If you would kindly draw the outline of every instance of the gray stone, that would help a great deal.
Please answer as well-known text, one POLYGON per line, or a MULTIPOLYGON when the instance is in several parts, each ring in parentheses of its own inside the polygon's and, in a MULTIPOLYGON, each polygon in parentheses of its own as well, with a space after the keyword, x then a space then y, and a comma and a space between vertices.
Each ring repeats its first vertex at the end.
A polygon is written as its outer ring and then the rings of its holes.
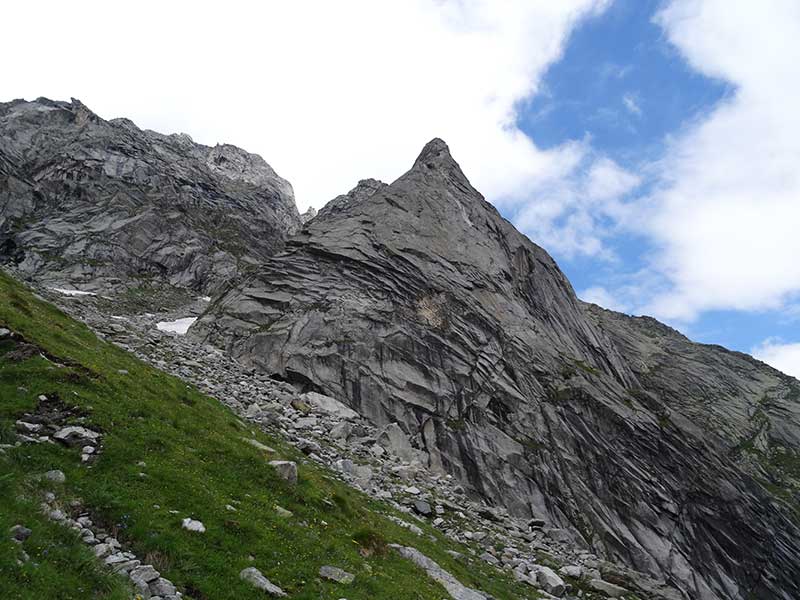
POLYGON ((137 579, 149 584, 151 582, 157 580, 161 574, 150 565, 143 565, 134 569, 130 574, 131 579, 137 579))
POLYGON ((341 419, 346 419, 355 420, 359 418, 359 414, 345 404, 329 396, 313 392, 307 392, 301 396, 301 399, 318 411, 334 416, 341 419))
POLYGON ((331 566, 322 566, 319 570, 319 576, 323 579, 330 580, 342 584, 351 584, 355 579, 355 575, 347 572, 339 568, 331 566))
POLYGON ((573 578, 578 579, 582 577, 583 573, 583 567, 579 565, 568 565, 560 568, 558 573, 564 576, 573 578))
POLYGON ((53 438, 69 446, 80 446, 97 443, 102 434, 80 426, 69 426, 61 429, 53 434, 53 438))
POLYGON ((416 500, 412 505, 415 512, 421 515, 426 516, 430 516, 433 512, 431 507, 429 503, 423 500, 416 500))
POLYGON ((298 480, 298 471, 296 463, 292 461, 273 460, 268 463, 273 466, 280 477, 291 484, 296 484, 298 480))
POLYGON ((10 531, 12 539, 18 542, 24 542, 29 538, 32 533, 30 529, 22 525, 18 524, 10 528, 10 531))
POLYGON ((254 567, 250 567, 243 569, 240 573, 240 578, 254 586, 256 588, 264 591, 273 596, 280 597, 284 597, 287 595, 282 589, 271 582, 257 569, 254 567))
POLYGON ((196 520, 187 517, 182 520, 182 527, 187 530, 193 532, 199 533, 203 533, 207 530, 204 525, 201 521, 196 520))
POLYGON ((337 440, 345 440, 351 435, 352 431, 352 424, 346 421, 334 426, 330 431, 330 438, 337 440))
POLYGON ((149 584, 149 591, 155 596, 170 597, 175 596, 177 591, 174 585, 167 579, 160 577, 149 584))
POLYGON ((565 592, 565 583, 551 568, 544 566, 536 566, 536 579, 541 588, 549 593, 560 597, 565 592))
POLYGON ((416 549, 395 544, 390 544, 390 546, 400 553, 402 556, 410 560, 428 573, 429 577, 443 586, 453 600, 489 600, 489 597, 478 591, 467 587, 462 584, 452 575, 440 567, 437 563, 420 552, 416 549))
POLYGON ((618 598, 631 593, 630 590, 600 579, 593 579, 589 581, 589 587, 594 590, 612 598, 618 598))
POLYGON ((42 478, 53 483, 62 484, 66 482, 66 476, 62 471, 58 470, 52 470, 43 474, 42 478))
POLYGON ((410 461, 417 456, 407 436, 397 423, 391 423, 384 427, 378 437, 378 443, 391 453, 405 460, 410 461))
POLYGON ((40 432, 42 429, 42 425, 37 423, 30 423, 21 420, 17 420, 15 424, 18 431, 31 434, 40 432))

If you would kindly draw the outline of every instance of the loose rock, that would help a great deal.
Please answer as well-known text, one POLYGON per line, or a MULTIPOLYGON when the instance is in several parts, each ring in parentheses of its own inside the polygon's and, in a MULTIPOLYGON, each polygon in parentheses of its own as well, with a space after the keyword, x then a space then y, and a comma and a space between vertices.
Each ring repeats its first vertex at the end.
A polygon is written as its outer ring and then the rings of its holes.
POLYGON ((250 567, 243 569, 240 573, 240 578, 257 588, 277 597, 284 597, 288 595, 279 587, 271 582, 255 567, 250 567))

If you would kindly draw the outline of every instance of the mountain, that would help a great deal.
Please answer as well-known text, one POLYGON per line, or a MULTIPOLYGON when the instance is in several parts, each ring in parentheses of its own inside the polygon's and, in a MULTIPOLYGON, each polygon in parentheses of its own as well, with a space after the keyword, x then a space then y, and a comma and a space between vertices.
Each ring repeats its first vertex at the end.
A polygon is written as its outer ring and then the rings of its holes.
POLYGON ((172 285, 212 294, 221 284, 280 250, 286 237, 301 226, 291 187, 260 157, 230 145, 210 147, 194 143, 187 134, 167 135, 140 130, 128 119, 103 120, 78 101, 56 102, 41 98, 32 102, 20 100, 0 104, 0 261, 13 265, 18 273, 57 285, 98 288, 111 285, 172 285))
MULTIPOLYGON (((251 378, 246 383, 251 411, 234 412, 228 403, 240 389, 245 373, 224 356, 202 352, 209 360, 202 367, 183 353, 179 340, 154 330, 138 331, 135 322, 95 315, 105 331, 99 336, 0 271, 0 566, 0 597, 11 600, 258 600, 283 596, 299 600, 346 597, 351 600, 440 600, 455 588, 463 600, 537 600, 537 588, 479 559, 468 546, 451 539, 441 530, 355 489, 320 462, 334 459, 305 433, 302 448, 278 429, 266 434, 251 407, 277 406, 286 419, 301 398, 288 385, 251 378), (197 368, 197 382, 214 373, 213 382, 228 392, 212 399, 194 385, 143 362, 118 344, 139 337, 142 347, 167 354, 173 371, 197 368), (412 561, 437 568, 433 578, 412 561), (294 477, 283 477, 272 461, 290 470, 294 477), (310 457, 300 450, 311 445, 317 453, 310 457)), ((40 287, 39 292, 88 310, 103 297, 65 298, 40 287)), ((323 411, 309 409, 302 415, 324 427, 337 420, 323 411)), ((449 507, 443 516, 448 522, 461 521, 449 507)), ((346 421, 353 428, 365 428, 357 417, 346 421)))
POLYGON ((746 355, 696 343, 652 319, 614 313, 580 301, 552 258, 503 219, 469 182, 441 139, 427 144, 411 169, 391 185, 368 179, 328 204, 276 255, 238 281, 214 301, 189 334, 216 344, 261 372, 338 398, 379 426, 397 421, 413 445, 416 458, 434 471, 454 475, 471 494, 520 515, 543 520, 571 542, 666 580, 691 599, 800 598, 800 383, 746 355))

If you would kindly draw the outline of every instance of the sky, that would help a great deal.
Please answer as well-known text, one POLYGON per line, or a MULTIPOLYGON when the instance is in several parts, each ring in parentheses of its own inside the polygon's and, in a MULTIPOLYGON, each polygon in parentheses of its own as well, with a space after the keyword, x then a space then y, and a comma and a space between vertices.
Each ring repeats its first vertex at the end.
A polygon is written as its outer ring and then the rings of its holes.
POLYGON ((0 41, 4 61, 0 100, 76 97, 104 118, 126 116, 142 127, 167 133, 186 132, 202 144, 232 143, 259 154, 293 184, 299 209, 321 205, 369 176, 390 182, 409 168, 422 146, 434 136, 445 139, 470 180, 511 222, 554 256, 582 298, 626 313, 653 315, 696 340, 746 352, 800 378, 800 77, 800 3, 795 0, 445 0, 227 1, 16 3, 3 8, 6 27, 0 41))

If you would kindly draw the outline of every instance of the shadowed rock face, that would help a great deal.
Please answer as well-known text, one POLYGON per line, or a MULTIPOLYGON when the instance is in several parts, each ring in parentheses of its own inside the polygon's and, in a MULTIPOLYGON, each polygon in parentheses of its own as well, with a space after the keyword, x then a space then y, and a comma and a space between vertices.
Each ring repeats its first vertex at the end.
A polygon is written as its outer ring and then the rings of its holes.
POLYGON ((389 186, 370 179, 330 203, 287 244, 287 248, 221 296, 192 331, 228 348, 237 358, 266 372, 309 384, 344 401, 377 424, 398 421, 433 469, 455 474, 473 494, 517 513, 541 517, 605 556, 665 578, 690 598, 791 598, 800 596, 800 537, 796 513, 800 412, 798 383, 748 356, 694 343, 652 319, 629 317, 582 303, 549 255, 513 228, 472 187, 439 139, 425 147, 411 170, 389 186))
POLYGON ((168 136, 141 130, 127 119, 103 120, 75 99, 70 103, 40 99, 34 102, 16 101, 0 104, 0 260, 14 263, 20 272, 53 283, 92 284, 127 282, 131 276, 161 281, 211 293, 224 281, 282 249, 284 239, 301 226, 290 184, 279 177, 263 159, 228 144, 211 147, 196 144, 185 134, 168 136))

